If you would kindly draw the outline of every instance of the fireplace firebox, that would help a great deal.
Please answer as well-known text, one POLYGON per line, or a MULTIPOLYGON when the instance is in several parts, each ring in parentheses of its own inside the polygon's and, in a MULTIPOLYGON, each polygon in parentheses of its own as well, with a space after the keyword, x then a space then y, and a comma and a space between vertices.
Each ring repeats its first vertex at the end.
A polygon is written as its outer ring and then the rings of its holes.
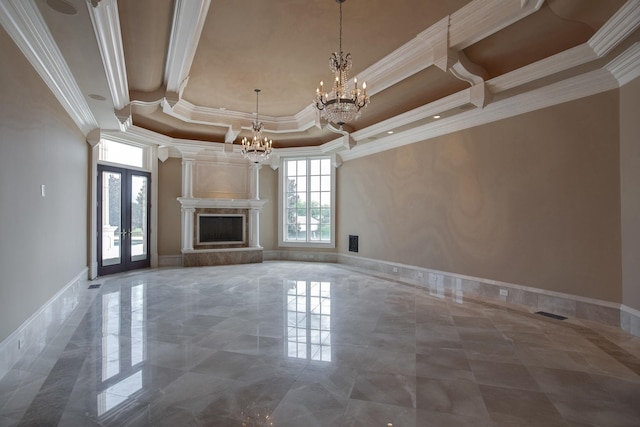
POLYGON ((216 245, 243 244, 245 241, 246 232, 245 228, 246 218, 244 214, 197 214, 197 243, 201 245, 216 245))

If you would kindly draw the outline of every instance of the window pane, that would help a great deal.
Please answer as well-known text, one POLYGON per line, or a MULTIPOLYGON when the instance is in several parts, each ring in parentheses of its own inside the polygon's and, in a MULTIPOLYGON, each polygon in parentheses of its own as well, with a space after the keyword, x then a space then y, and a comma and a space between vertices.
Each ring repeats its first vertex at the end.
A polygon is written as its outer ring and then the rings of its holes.
POLYGON ((331 164, 330 159, 322 159, 321 162, 321 173, 324 175, 330 175, 331 173, 331 164))
POLYGON ((104 171, 102 173, 102 263, 103 266, 115 265, 121 263, 122 248, 120 244, 123 233, 121 222, 122 177, 120 173, 104 171))
POLYGON ((329 208, 331 205, 331 193, 326 191, 321 193, 321 207, 325 207, 329 208))
POLYGON ((311 192, 310 194, 311 202, 311 206, 313 206, 315 204, 316 207, 320 206, 320 192, 311 192))
POLYGON ((320 191, 320 182, 321 184, 320 177, 318 176, 312 176, 310 179, 310 190, 313 191, 320 191))
POLYGON ((331 189, 331 177, 329 176, 322 176, 320 179, 321 190, 324 191, 330 191, 331 189))
POLYGON ((148 219, 147 216, 147 207, 148 203, 147 196, 148 192, 147 187, 147 176, 132 175, 131 210, 130 214, 131 216, 130 245, 131 260, 134 261, 145 259, 148 251, 147 230, 148 219))
POLYGON ((300 192, 301 191, 306 191, 307 189, 307 178, 305 177, 298 177, 296 180, 296 191, 300 192))
POLYGON ((99 160, 142 168, 144 165, 144 150, 143 148, 106 140, 100 141, 99 160))
POLYGON ((311 175, 320 175, 320 170, 321 160, 317 159, 312 159, 311 161, 310 159, 311 171, 311 175))
POLYGON ((297 175, 300 176, 306 176, 307 172, 306 164, 306 160, 301 160, 297 161, 297 175))
POLYGON ((287 177, 295 176, 296 174, 296 166, 297 162, 295 161, 286 161, 286 173, 287 177))

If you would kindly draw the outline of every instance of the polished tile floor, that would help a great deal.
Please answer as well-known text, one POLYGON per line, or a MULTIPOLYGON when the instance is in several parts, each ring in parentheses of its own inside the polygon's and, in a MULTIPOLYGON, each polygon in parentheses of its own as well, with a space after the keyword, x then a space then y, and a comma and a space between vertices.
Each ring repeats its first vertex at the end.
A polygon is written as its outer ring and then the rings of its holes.
POLYGON ((493 302, 458 296, 455 300, 431 295, 424 290, 339 265, 283 262, 268 262, 256 265, 149 270, 102 278, 100 289, 88 290, 81 304, 43 353, 25 356, 0 382, 0 426, 15 426, 411 426, 640 426, 640 340, 617 329, 571 320, 553 320, 493 302))

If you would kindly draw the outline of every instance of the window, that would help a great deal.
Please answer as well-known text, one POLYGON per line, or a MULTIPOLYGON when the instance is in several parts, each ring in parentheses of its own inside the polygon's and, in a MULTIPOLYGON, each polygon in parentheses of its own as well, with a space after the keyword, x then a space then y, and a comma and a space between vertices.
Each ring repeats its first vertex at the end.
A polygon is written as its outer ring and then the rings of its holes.
POLYGON ((144 156, 145 152, 144 148, 102 139, 100 143, 99 160, 105 162, 121 164, 140 168, 144 168, 144 156))
POLYGON ((335 193, 334 188, 335 184, 334 173, 330 157, 310 157, 308 158, 284 159, 281 170, 283 178, 281 184, 282 203, 281 218, 281 245, 286 246, 317 246, 334 247, 334 220, 335 216, 334 201, 335 193))

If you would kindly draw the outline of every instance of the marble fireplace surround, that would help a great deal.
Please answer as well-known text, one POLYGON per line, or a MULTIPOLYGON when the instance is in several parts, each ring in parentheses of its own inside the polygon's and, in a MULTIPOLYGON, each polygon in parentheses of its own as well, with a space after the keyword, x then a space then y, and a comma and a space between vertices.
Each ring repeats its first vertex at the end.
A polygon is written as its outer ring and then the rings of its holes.
POLYGON ((253 199, 218 199, 181 197, 177 199, 181 205, 183 219, 182 224, 182 265, 186 267, 235 264, 258 263, 263 262, 263 251, 259 243, 259 214, 266 201, 253 199), (197 244, 197 214, 244 214, 247 222, 245 226, 246 232, 244 242, 236 244, 216 245, 205 244, 201 245, 197 244))

